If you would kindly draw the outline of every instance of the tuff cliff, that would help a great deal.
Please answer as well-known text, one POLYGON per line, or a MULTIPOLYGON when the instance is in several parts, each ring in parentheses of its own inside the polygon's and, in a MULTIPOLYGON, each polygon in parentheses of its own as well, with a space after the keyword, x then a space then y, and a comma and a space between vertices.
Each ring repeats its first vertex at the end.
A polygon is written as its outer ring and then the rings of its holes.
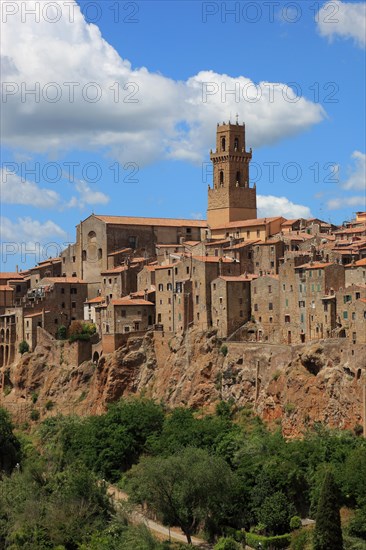
POLYGON ((192 329, 185 337, 168 338, 160 334, 148 333, 144 336, 131 336, 125 345, 112 354, 102 356, 97 365, 87 361, 78 366, 72 364, 70 345, 44 336, 34 352, 26 354, 5 373, 5 387, 1 397, 1 404, 6 406, 18 422, 29 421, 31 416, 43 418, 58 413, 97 414, 103 411, 108 403, 132 394, 140 394, 163 401, 170 407, 189 406, 211 410, 218 400, 233 398, 238 406, 251 407, 264 419, 272 423, 281 421, 284 434, 288 436, 298 435, 309 425, 319 420, 332 427, 353 428, 358 424, 362 424, 366 347, 353 345, 344 339, 323 341, 290 347, 265 344, 233 343, 222 344, 214 332, 202 333, 192 329))

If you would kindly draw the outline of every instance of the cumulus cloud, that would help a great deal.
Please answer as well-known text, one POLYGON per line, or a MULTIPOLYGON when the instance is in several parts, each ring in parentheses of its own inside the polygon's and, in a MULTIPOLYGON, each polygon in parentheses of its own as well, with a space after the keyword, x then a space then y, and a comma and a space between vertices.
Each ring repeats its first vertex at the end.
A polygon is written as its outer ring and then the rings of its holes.
POLYGON ((365 196, 358 196, 346 197, 330 199, 327 203, 328 209, 333 210, 342 209, 346 207, 356 207, 355 210, 357 211, 361 211, 365 210, 366 206, 366 200, 365 196))
POLYGON ((347 39, 351 38, 360 47, 366 47, 366 4, 363 2, 343 2, 339 0, 332 0, 325 3, 319 11, 317 15, 317 26, 321 35, 327 37, 331 40, 336 36, 347 39))
POLYGON ((61 201, 60 195, 56 192, 52 190, 44 188, 40 188, 36 183, 29 181, 14 173, 10 173, 5 169, 0 169, 0 195, 2 203, 30 205, 41 208, 53 208, 60 205, 61 201))
POLYGON ((359 151, 353 151, 352 157, 354 160, 354 165, 350 172, 348 179, 342 184, 342 187, 347 190, 366 190, 366 154, 359 151))
POLYGON ((13 204, 26 205, 39 208, 51 209, 56 208, 60 210, 75 207, 83 208, 87 205, 107 204, 110 198, 102 192, 93 190, 86 182, 78 180, 72 181, 79 196, 74 196, 66 203, 58 193, 50 189, 40 187, 37 183, 30 181, 15 173, 3 168, 0 171, 0 192, 1 202, 5 204, 13 204))
POLYGON ((267 217, 282 216, 289 219, 298 218, 308 218, 312 216, 309 207, 291 202, 287 197, 278 197, 270 195, 262 196, 264 195, 258 195, 257 197, 258 217, 267 217))
MULTIPOLYGON (((147 68, 133 68, 128 60, 121 58, 114 48, 103 39, 98 27, 85 21, 75 1, 72 22, 69 3, 57 0, 62 16, 58 22, 50 23, 42 16, 39 23, 31 16, 21 22, 21 11, 9 17, 3 29, 2 51, 5 58, 4 69, 2 137, 6 145, 35 152, 81 149, 102 150, 120 162, 136 162, 140 165, 149 163, 159 158, 184 159, 193 162, 200 162, 211 146, 216 124, 238 113, 239 120, 247 122, 249 145, 256 147, 267 145, 296 134, 321 121, 325 115, 323 108, 290 89, 283 83, 260 82, 256 85, 245 75, 235 77, 210 71, 202 71, 184 81, 176 81, 159 74, 150 73, 147 68)), ((31 10, 37 2, 28 0, 27 9, 31 10)))
POLYGON ((81 208, 87 205, 102 204, 107 204, 110 200, 108 196, 101 192, 97 191, 93 191, 88 184, 84 181, 77 181, 75 184, 77 190, 79 194, 79 197, 74 197, 70 200, 69 205, 71 207, 77 206, 81 208))

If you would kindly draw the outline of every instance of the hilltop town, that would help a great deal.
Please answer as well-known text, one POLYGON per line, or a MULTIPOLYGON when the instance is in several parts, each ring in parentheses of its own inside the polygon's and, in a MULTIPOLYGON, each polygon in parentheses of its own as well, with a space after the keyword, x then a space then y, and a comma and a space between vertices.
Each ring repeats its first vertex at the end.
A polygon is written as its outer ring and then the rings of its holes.
POLYGON ((280 212, 275 217, 257 218, 256 187, 249 184, 249 174, 252 151, 245 148, 245 125, 228 123, 217 124, 216 149, 209 154, 213 165, 213 185, 208 188, 207 220, 129 217, 92 214, 76 227, 76 243, 71 245, 57 258, 50 258, 27 270, 0 274, 0 367, 11 365, 21 356, 21 344, 32 353, 44 331, 58 340, 65 327, 68 331, 78 320, 96 327, 91 343, 81 359, 98 363, 101 357, 118 349, 131 337, 152 331, 167 342, 173 335, 183 335, 193 328, 203 332, 214 329, 221 340, 244 342, 292 345, 328 339, 347 339, 355 346, 366 343, 366 212, 357 212, 355 219, 338 227, 318 219, 285 219, 280 212))

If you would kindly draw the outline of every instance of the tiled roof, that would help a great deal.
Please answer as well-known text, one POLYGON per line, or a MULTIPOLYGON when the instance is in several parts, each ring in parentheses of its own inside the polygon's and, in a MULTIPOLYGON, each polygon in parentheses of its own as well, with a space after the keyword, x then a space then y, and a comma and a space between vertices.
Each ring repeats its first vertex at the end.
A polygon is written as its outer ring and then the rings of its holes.
POLYGON ((228 246, 228 250, 233 250, 242 248, 261 242, 260 240, 250 240, 248 241, 243 241, 245 242, 238 243, 229 247, 228 246))
POLYGON ((204 243, 206 247, 207 246, 216 246, 222 244, 230 243, 230 239, 222 239, 214 241, 213 241, 206 243, 204 243))
POLYGON ((366 266, 366 258, 361 258, 363 259, 358 260, 353 263, 348 264, 344 267, 355 267, 366 266))
POLYGON ((366 231, 366 225, 361 225, 363 226, 339 230, 334 232, 335 235, 340 234, 348 234, 361 233, 366 231))
MULTIPOLYGON (((160 265, 156 266, 155 265, 155 270, 162 269, 170 269, 177 266, 178 262, 177 262, 173 264, 160 265)), ((151 267, 149 266, 144 266, 147 267, 151 267)))
POLYGON ((319 263, 313 262, 315 263, 309 263, 303 264, 299 266, 296 266, 295 269, 305 269, 309 270, 316 269, 322 269, 329 266, 334 265, 340 265, 331 262, 327 263, 319 263))
POLYGON ((15 272, 1 272, 0 275, 0 279, 24 279, 24 277, 21 273, 15 272))
POLYGON ((290 226, 294 224, 296 222, 300 221, 300 218, 296 219, 291 219, 287 220, 281 224, 281 227, 286 226, 290 226))
POLYGON ((14 289, 14 288, 8 285, 0 285, 0 291, 12 291, 13 293, 14 289))
POLYGON ((234 263, 235 261, 234 259, 225 257, 221 258, 217 256, 193 256, 192 258, 195 260, 208 263, 220 263, 218 262, 227 263, 234 263))
POLYGON ((105 300, 105 298, 101 296, 100 296, 93 298, 85 301, 85 303, 103 303, 105 300))
POLYGON ((149 301, 142 299, 121 298, 113 300, 110 303, 115 306, 115 305, 128 306, 152 306, 156 305, 149 301))
POLYGON ((119 225, 134 225, 153 226, 176 227, 207 227, 207 222, 203 220, 184 219, 164 218, 133 217, 123 216, 113 216, 95 215, 95 217, 108 224, 119 225))
POLYGON ((219 276, 218 278, 228 282, 249 282, 258 277, 255 275, 251 276, 247 276, 241 275, 243 276, 219 276))
POLYGON ((123 253, 128 253, 132 251, 132 249, 130 248, 123 248, 118 250, 117 250, 108 254, 108 256, 112 256, 117 255, 123 253))
POLYGON ((120 273, 128 270, 129 268, 129 266, 125 265, 121 265, 123 266, 120 266, 102 271, 101 270, 101 275, 105 275, 114 274, 120 273))
POLYGON ((76 277, 45 277, 40 281, 43 285, 45 281, 50 282, 54 284, 63 284, 67 283, 74 284, 87 284, 86 281, 76 277))
POLYGON ((218 229, 229 228, 252 227, 266 225, 274 221, 281 220, 286 220, 280 216, 272 217, 252 219, 251 220, 239 221, 230 222, 226 224, 221 226, 213 227, 212 230, 214 231, 218 229))
POLYGON ((195 246, 201 243, 201 241, 184 241, 184 246, 191 246, 189 247, 195 246))
MULTIPOLYGON (((30 318, 37 317, 43 314, 41 313, 43 312, 37 312, 33 313, 24 315, 24 318, 30 318)), ((47 314, 51 312, 50 311, 46 311, 43 313, 47 314)))

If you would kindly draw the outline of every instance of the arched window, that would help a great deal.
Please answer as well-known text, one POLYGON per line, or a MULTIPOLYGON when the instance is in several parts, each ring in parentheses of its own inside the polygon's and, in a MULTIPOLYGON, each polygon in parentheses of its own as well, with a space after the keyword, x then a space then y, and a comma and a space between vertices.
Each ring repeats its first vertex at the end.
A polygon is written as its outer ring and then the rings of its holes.
POLYGON ((222 137, 221 140, 221 150, 224 151, 226 150, 226 141, 225 137, 222 137))
POLYGON ((82 253, 82 261, 86 261, 87 257, 87 253, 86 250, 83 250, 82 253))
POLYGON ((234 151, 238 151, 239 149, 239 139, 236 137, 234 140, 234 151))
POLYGON ((221 188, 224 184, 224 172, 221 170, 219 173, 219 181, 221 188))
POLYGON ((96 233, 94 231, 90 231, 88 234, 88 241, 91 242, 95 242, 96 240, 96 233))
POLYGON ((102 250, 100 247, 98 250, 98 260, 101 260, 103 255, 102 250))

